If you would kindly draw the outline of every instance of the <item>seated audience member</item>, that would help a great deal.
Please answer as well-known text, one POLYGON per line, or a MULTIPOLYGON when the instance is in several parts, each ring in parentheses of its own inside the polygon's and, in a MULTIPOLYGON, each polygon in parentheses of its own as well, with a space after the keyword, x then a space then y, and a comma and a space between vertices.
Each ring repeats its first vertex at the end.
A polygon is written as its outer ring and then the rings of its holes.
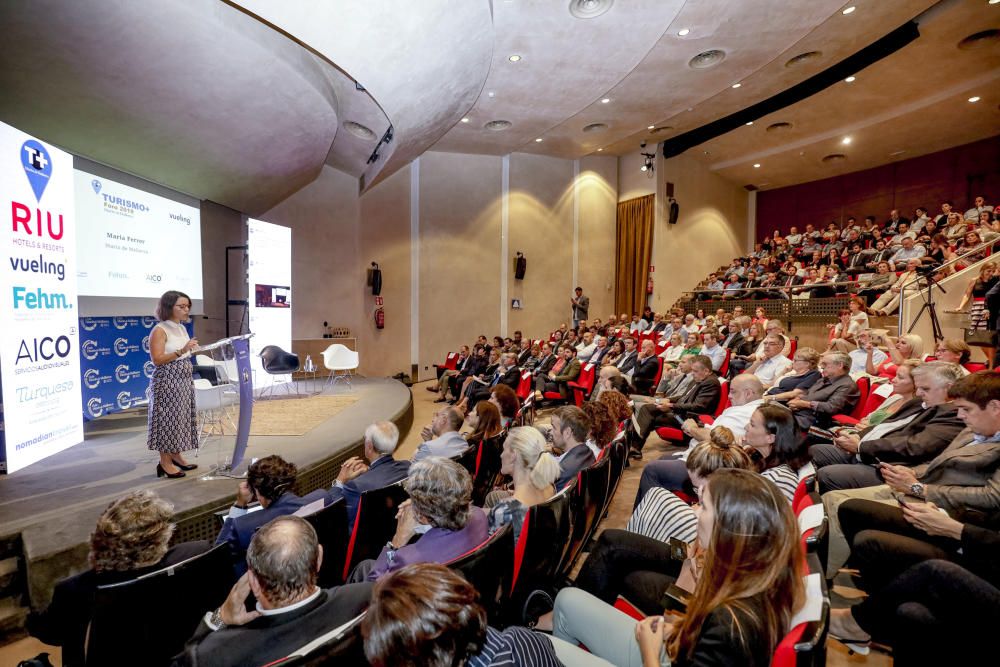
POLYGON ((680 333, 673 333, 669 339, 669 346, 659 355, 664 361, 664 366, 676 366, 684 351, 684 345, 680 333))
POLYGON ((727 356, 726 349, 718 344, 718 334, 716 330, 706 328, 702 334, 702 340, 703 344, 699 351, 700 354, 709 358, 712 364, 712 371, 719 372, 727 356))
MULTIPOLYGON (((672 490, 659 486, 650 489, 636 506, 626 528, 629 533, 634 533, 666 543, 672 538, 688 543, 694 542, 697 522, 691 506, 683 500, 672 490)), ((692 495, 696 497, 712 472, 718 469, 729 468, 752 469, 751 457, 740 445, 732 430, 722 425, 711 429, 707 438, 692 448, 684 463, 686 476, 692 491, 692 495)), ((600 541, 607 547, 628 540, 628 538, 618 539, 613 538, 600 541)), ((590 558, 594 558, 597 553, 591 552, 590 558)), ((662 598, 657 595, 654 604, 662 598)), ((627 599, 634 602, 630 596, 626 595, 627 599)))
MULTIPOLYGON (((448 399, 449 390, 455 403, 462 395, 464 390, 472 378, 484 373, 487 367, 490 353, 486 347, 477 343, 473 350, 472 356, 459 371, 456 375, 448 377, 448 389, 442 392, 436 402, 443 402, 448 399)), ((486 337, 480 335, 481 339, 486 337)))
POLYGON ((721 390, 718 377, 712 372, 711 362, 706 356, 698 355, 691 360, 692 385, 683 396, 673 396, 656 402, 643 404, 633 415, 631 427, 628 431, 627 441, 629 442, 631 458, 641 458, 641 451, 650 433, 658 426, 680 426, 689 415, 710 414, 715 410, 721 395, 721 390))
POLYGON ((860 393, 856 383, 849 375, 851 359, 848 355, 837 352, 824 353, 820 359, 819 366, 822 377, 799 397, 789 400, 787 404, 794 412, 800 428, 804 431, 815 425, 824 428, 829 425, 833 416, 837 414, 846 414, 853 409, 860 397, 860 393))
POLYGON ((466 424, 474 430, 464 436, 469 446, 474 446, 483 441, 500 435, 503 431, 500 408, 491 400, 480 402, 466 417, 466 424))
POLYGON ((1000 504, 1000 375, 989 371, 983 371, 958 379, 947 392, 966 427, 936 458, 912 468, 884 463, 879 466, 879 473, 886 484, 864 488, 828 492, 822 497, 830 523, 828 574, 835 574, 848 557, 849 546, 861 530, 875 530, 911 535, 899 505, 898 497, 913 496, 912 504, 929 501, 959 521, 981 524, 993 520, 1000 504), (863 515, 838 514, 839 509, 853 498, 875 501, 864 506, 883 505, 863 515))
MULTIPOLYGON (((554 636, 573 644, 582 643, 594 654, 616 665, 704 664, 723 665, 769 665, 775 648, 787 631, 792 616, 805 600, 802 576, 803 563, 796 522, 789 503, 782 501, 775 485, 748 471, 727 469, 715 471, 702 491, 696 544, 689 553, 701 563, 692 577, 692 596, 683 618, 672 623, 657 614, 639 622, 613 608, 610 603, 577 588, 564 588, 557 597, 551 624, 554 636)), ((673 577, 661 575, 661 592, 673 577)))
POLYGON ((591 428, 590 420, 583 411, 574 406, 562 406, 553 413, 551 420, 552 453, 556 456, 560 466, 560 473, 555 484, 557 492, 576 479, 577 474, 582 470, 590 467, 596 460, 594 454, 586 444, 587 437, 591 428))
POLYGON ((766 393, 768 400, 779 401, 783 402, 802 395, 807 390, 822 377, 818 369, 819 354, 815 349, 808 347, 800 347, 796 352, 788 369, 766 393))
POLYGON ((541 355, 538 361, 532 370, 533 377, 547 374, 558 359, 558 356, 549 343, 543 343, 541 347, 541 355))
POLYGON ((351 574, 351 581, 375 580, 408 564, 426 562, 448 562, 482 543, 489 536, 488 520, 483 510, 471 505, 472 480, 468 472, 455 461, 439 457, 429 457, 411 466, 409 476, 404 485, 411 498, 400 505, 397 515, 397 527, 393 537, 375 560, 361 561, 351 574), (416 542, 411 542, 421 527, 427 528, 416 542))
POLYGON ((324 590, 315 585, 324 554, 313 527, 301 517, 283 516, 266 523, 255 533, 247 551, 247 571, 235 585, 220 608, 206 614, 182 653, 174 659, 174 667, 205 665, 227 666, 268 664, 280 660, 311 641, 355 618, 368 606, 372 591, 371 583, 353 583, 324 590), (256 601, 256 609, 248 612, 247 603, 252 593, 256 601))
POLYGON ((636 364, 632 372, 632 382, 638 393, 647 394, 651 393, 653 389, 653 385, 659 368, 659 362, 655 350, 655 345, 653 341, 648 339, 643 341, 640 353, 636 359, 636 364))
POLYGON ((592 402, 598 400, 601 394, 611 388, 611 382, 612 378, 621 376, 620 371, 612 365, 608 365, 601 367, 597 374, 594 387, 588 400, 592 402))
POLYGON ((575 358, 575 349, 569 345, 564 345, 561 349, 561 358, 552 368, 546 376, 539 375, 536 379, 535 386, 536 390, 535 395, 536 402, 544 399, 543 392, 559 392, 565 399, 568 395, 568 383, 578 379, 581 369, 581 362, 575 358))
POLYGON ((595 350, 587 362, 597 365, 601 365, 604 359, 610 351, 607 337, 602 335, 597 335, 595 338, 595 350))
POLYGON ((119 583, 174 565, 206 551, 210 547, 206 541, 188 542, 169 547, 174 530, 172 505, 151 491, 135 491, 112 502, 100 516, 89 540, 88 570, 56 582, 50 604, 44 612, 32 612, 27 619, 27 631, 44 643, 62 648, 62 664, 68 667, 83 667, 85 663, 85 646, 88 629, 94 609, 94 595, 98 586, 119 583))
POLYGON ((698 333, 693 333, 687 335, 683 351, 681 352, 681 356, 694 356, 699 355, 702 347, 702 342, 698 333))
POLYGON ((871 305, 870 312, 884 316, 894 313, 898 306, 903 290, 915 290, 919 288, 919 279, 920 275, 917 269, 921 266, 920 259, 912 259, 907 261, 905 271, 898 278, 891 288, 883 294, 871 305))
POLYGON ((882 423, 898 412, 901 407, 916 396, 916 388, 912 374, 913 370, 924 363, 916 359, 907 359, 895 369, 895 373, 887 383, 876 386, 873 392, 885 387, 891 387, 891 392, 876 409, 864 417, 860 419, 858 423, 848 428, 842 428, 837 431, 838 435, 857 434, 864 430, 882 423), (898 376, 902 373, 902 377, 898 376))
POLYGON ((471 408, 481 401, 489 399, 491 388, 500 385, 505 385, 513 390, 517 390, 520 380, 520 372, 517 366, 517 354, 512 352, 504 352, 501 356, 499 365, 491 377, 485 378, 486 384, 474 385, 472 390, 456 407, 465 412, 466 407, 471 408))
POLYGON ((245 554, 252 537, 259 527, 276 517, 294 513, 304 506, 326 498, 326 490, 318 489, 303 497, 296 496, 291 490, 297 475, 297 467, 275 454, 257 460, 248 467, 246 480, 239 483, 236 500, 230 511, 216 540, 216 544, 228 543, 233 557, 236 574, 243 575, 246 567, 245 554), (248 513, 248 505, 254 500, 258 501, 263 509, 248 513))
POLYGON ((888 262, 883 261, 876 264, 876 273, 863 280, 859 278, 859 285, 858 296, 865 299, 865 302, 870 305, 881 295, 889 291, 892 286, 896 283, 897 277, 895 273, 890 271, 888 262))
POLYGON ((585 444, 589 448, 596 458, 600 457, 602 451, 611 441, 617 433, 617 424, 612 418, 607 405, 599 401, 595 402, 586 401, 582 404, 581 408, 591 423, 591 427, 585 444))
MULTIPOLYGON (((632 413, 632 409, 627 394, 620 390, 624 387, 616 386, 614 381, 611 388, 601 394, 599 401, 607 406, 609 414, 612 420, 616 425, 620 425, 626 420, 630 418, 632 413)), ((623 380, 623 378, 618 378, 618 380, 623 380)))
POLYGON ((680 358, 676 368, 669 368, 665 366, 661 379, 654 393, 656 397, 663 397, 684 395, 693 380, 693 377, 690 372, 691 368, 691 360, 697 355, 687 355, 680 358))
POLYGON ((916 243, 914 238, 905 235, 901 240, 900 247, 892 256, 889 261, 891 269, 896 270, 897 267, 901 267, 905 263, 912 259, 921 259, 926 253, 926 248, 916 243))
POLYGON ((497 347, 493 347, 489 352, 485 367, 480 369, 478 373, 471 374, 465 378, 461 387, 454 395, 456 398, 460 398, 463 405, 467 404, 467 397, 479 387, 489 384, 489 379, 493 377, 499 367, 501 355, 501 348, 497 347))
POLYGON ((684 333, 686 339, 691 334, 696 334, 700 333, 701 325, 697 323, 695 316, 689 313, 684 316, 684 324, 681 328, 684 333))
POLYGON ((509 428, 513 423, 520 408, 520 402, 515 392, 509 387, 505 385, 497 385, 491 388, 489 402, 498 408, 500 415, 500 426, 504 429, 509 428))
POLYGON ((577 358, 582 362, 589 361, 594 352, 597 348, 597 345, 593 335, 588 331, 584 331, 582 335, 582 339, 576 347, 577 358))
POLYGON ((668 323, 664 318, 662 313, 654 313, 653 316, 652 324, 646 333, 653 333, 660 335, 665 329, 668 323))
POLYGON ((440 402, 446 401, 448 389, 451 379, 459 375, 464 371, 466 367, 472 363, 473 358, 468 345, 461 345, 460 350, 455 369, 442 369, 440 375, 436 384, 431 384, 427 386, 427 390, 438 393, 440 402))
POLYGON ((625 343, 621 340, 615 340, 609 347, 609 351, 603 358, 601 362, 602 367, 613 366, 617 369, 617 362, 623 357, 625 350, 625 343))
POLYGON ((430 425, 423 428, 420 435, 422 440, 410 461, 415 463, 429 456, 439 456, 447 458, 453 458, 459 456, 468 448, 469 444, 459 433, 465 419, 463 412, 454 407, 443 407, 435 413, 430 425))
POLYGON ((721 292, 725 287, 725 283, 719 279, 718 274, 711 273, 705 286, 705 290, 716 292, 721 292))
POLYGON ((530 425, 512 428, 504 441, 501 459, 501 473, 513 477, 513 493, 506 494, 489 508, 488 517, 490 534, 504 525, 512 523, 516 542, 520 534, 523 521, 529 508, 547 500, 555 494, 555 482, 561 472, 560 465, 552 454, 547 451, 547 444, 542 433, 530 425))
POLYGON ((934 353, 936 360, 956 364, 963 368, 964 374, 968 374, 968 372, 964 367, 965 364, 969 363, 971 355, 971 347, 963 341, 958 339, 945 339, 938 342, 934 353))
POLYGON ((407 476, 410 465, 409 460, 395 460, 393 456, 398 444, 399 432, 395 424, 388 421, 380 421, 367 427, 364 434, 363 458, 353 457, 344 462, 331 490, 326 494, 326 505, 332 504, 343 496, 345 500, 348 517, 348 533, 352 532, 357 512, 358 502, 362 493, 366 491, 383 488, 399 481, 407 476))
POLYGON ((889 355, 878 348, 869 330, 863 330, 856 335, 856 345, 850 347, 840 339, 831 340, 830 350, 847 353, 851 360, 850 374, 855 375, 865 374, 869 363, 876 368, 890 359, 889 355))
POLYGON ((785 342, 779 337, 772 335, 765 337, 763 357, 754 361, 744 372, 756 376, 765 389, 771 387, 788 369, 792 365, 792 361, 780 353, 785 342))
POLYGON ((866 362, 865 372, 871 375, 891 379, 895 374, 898 366, 907 360, 921 360, 923 356, 923 340, 918 334, 903 334, 895 342, 888 345, 889 358, 879 363, 875 363, 874 352, 866 362))
POLYGON ((818 470, 817 477, 821 494, 833 490, 882 485, 879 466, 884 463, 914 466, 933 459, 963 430, 964 425, 948 395, 949 388, 963 376, 957 366, 943 362, 933 362, 918 366, 912 370, 916 397, 907 402, 890 418, 859 433, 839 434, 832 445, 815 445, 809 451, 818 470))
POLYGON ((518 366, 525 371, 533 371, 542 360, 541 346, 525 341, 521 354, 518 357, 518 366))
POLYGON ((372 667, 464 666, 469 667, 560 667, 564 664, 588 666, 606 664, 577 647, 559 639, 516 626, 500 631, 487 625, 487 615, 476 589, 460 574, 443 565, 424 563, 401 568, 375 584, 370 607, 362 623, 365 655, 372 667))
POLYGON ((974 200, 974 206, 966 211, 964 218, 969 221, 976 221, 983 212, 993 212, 993 207, 985 202, 985 198, 982 196, 977 196, 974 200))
POLYGON ((848 275, 858 275, 871 271, 867 265, 875 251, 874 249, 864 249, 860 243, 855 243, 851 246, 847 261, 843 271, 848 275))
POLYGON ((708 441, 713 430, 718 427, 724 427, 733 433, 735 442, 740 443, 749 423, 751 416, 762 404, 763 387, 758 379, 753 374, 740 374, 733 379, 730 386, 730 404, 709 427, 689 418, 679 427, 690 439, 687 452, 680 454, 668 454, 655 461, 649 463, 643 470, 634 506, 637 506, 650 489, 657 487, 693 493, 693 489, 684 460, 690 452, 698 443, 708 441))

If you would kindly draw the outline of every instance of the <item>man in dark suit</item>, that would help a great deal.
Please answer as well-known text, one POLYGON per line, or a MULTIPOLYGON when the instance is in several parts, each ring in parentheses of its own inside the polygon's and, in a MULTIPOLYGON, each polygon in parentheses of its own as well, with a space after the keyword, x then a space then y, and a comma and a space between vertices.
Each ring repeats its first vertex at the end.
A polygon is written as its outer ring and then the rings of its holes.
POLYGON ((580 361, 575 356, 577 351, 570 345, 564 345, 560 350, 560 358, 546 375, 540 375, 536 377, 536 400, 543 400, 543 392, 560 392, 564 398, 567 394, 567 383, 578 379, 581 369, 580 361))
POLYGON ((809 388, 800 398, 791 399, 787 405, 794 411, 796 420, 803 431, 807 430, 814 425, 824 428, 829 426, 834 415, 848 413, 854 408, 861 396, 856 383, 848 373, 852 363, 851 358, 846 354, 838 352, 828 352, 820 358, 819 367, 823 377, 809 388))
POLYGON ((637 393, 649 395, 651 393, 656 376, 659 369, 659 362, 655 350, 655 343, 648 339, 643 342, 641 352, 637 357, 636 364, 632 373, 632 381, 637 393))
POLYGON ((220 666, 270 663, 281 659, 315 639, 355 618, 367 607, 373 587, 371 583, 355 583, 324 590, 315 585, 324 553, 313 528, 300 517, 287 516, 276 518, 259 529, 250 543, 247 554, 249 569, 235 585, 220 608, 206 614, 182 653, 174 658, 173 667, 204 665, 220 666), (251 591, 256 599, 256 610, 248 612, 246 605, 251 591))
MULTIPOLYGON (((453 376, 449 377, 448 386, 451 396, 458 397, 467 378, 471 376, 475 376, 483 372, 488 362, 488 350, 487 346, 477 343, 473 349, 471 357, 463 364, 458 373, 453 376)), ((434 402, 444 402, 447 398, 448 393, 447 391, 434 402)))
POLYGON ((635 339, 630 336, 623 337, 624 353, 615 365, 623 375, 629 374, 633 369, 635 365, 638 353, 635 344, 635 339))
POLYGON ((596 347, 588 362, 599 366, 605 356, 606 356, 610 349, 607 337, 603 335, 599 335, 596 339, 596 347))
POLYGON ((713 373, 711 360, 703 355, 693 355, 691 359, 691 372, 694 382, 682 397, 670 397, 664 400, 644 404, 633 414, 631 427, 626 431, 630 447, 629 457, 634 458, 641 458, 641 451, 650 433, 658 426, 671 426, 679 428, 683 421, 691 415, 713 413, 721 396, 721 388, 718 377, 713 373))
POLYGON ((590 467, 596 460, 594 454, 586 444, 586 440, 592 425, 588 416, 580 409, 574 406, 562 406, 555 411, 551 419, 553 453, 557 455, 561 472, 554 485, 557 491, 563 488, 574 479, 580 471, 590 467))
POLYGON ((544 375, 548 373, 559 357, 554 352, 553 344, 544 341, 541 347, 541 357, 538 363, 532 372, 532 376, 544 375))
POLYGON ((490 389, 499 384, 506 385, 516 392, 520 381, 520 374, 517 364, 517 355, 511 351, 501 355, 499 366, 488 380, 488 384, 480 386, 472 391, 468 403, 468 409, 472 410, 482 400, 488 400, 490 396, 490 389))
MULTIPOLYGON (((785 288, 790 288, 802 284, 803 280, 798 274, 794 266, 788 266, 785 270, 783 277, 779 279, 779 284, 785 288)), ((785 289, 780 292, 782 297, 786 298, 790 298, 791 290, 785 289)))
POLYGON ((258 460, 249 467, 246 480, 239 484, 236 499, 216 540, 216 544, 229 543, 236 572, 241 576, 246 570, 245 553, 255 532, 258 528, 276 517, 294 513, 304 506, 326 498, 326 490, 319 489, 303 497, 297 496, 289 490, 294 485, 298 468, 275 454, 258 460), (248 505, 255 499, 259 501, 261 509, 256 511, 248 511, 248 505))
POLYGON ((949 388, 964 375, 958 365, 942 362, 930 362, 913 369, 912 374, 916 389, 916 397, 906 402, 886 420, 857 434, 846 434, 837 437, 832 445, 821 444, 810 447, 810 454, 818 470, 817 476, 820 492, 878 485, 884 482, 877 469, 880 462, 913 466, 930 460, 939 454, 965 427, 948 395, 949 388), (892 428, 897 421, 900 425, 892 428))
POLYGON ((393 454, 397 447, 400 433, 394 423, 387 421, 381 421, 371 425, 365 430, 363 454, 368 463, 356 456, 344 462, 332 489, 327 492, 326 505, 331 504, 341 498, 345 499, 348 518, 348 535, 352 532, 357 513, 358 502, 362 492, 383 488, 399 481, 407 476, 410 465, 409 460, 394 460, 393 454))

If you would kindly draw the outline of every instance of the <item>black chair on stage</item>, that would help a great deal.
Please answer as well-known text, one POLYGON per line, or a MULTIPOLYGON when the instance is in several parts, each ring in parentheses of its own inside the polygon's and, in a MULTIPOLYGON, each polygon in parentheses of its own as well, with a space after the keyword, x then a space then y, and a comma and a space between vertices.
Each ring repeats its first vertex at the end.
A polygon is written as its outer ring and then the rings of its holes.
POLYGON ((363 640, 360 630, 365 614, 362 614, 350 622, 323 635, 293 652, 288 657, 270 663, 265 667, 318 667, 333 664, 360 666, 369 665, 363 650, 363 640))
POLYGON ((173 656, 181 652, 187 640, 193 635, 206 611, 217 608, 226 598, 234 582, 231 555, 227 544, 221 544, 204 553, 172 566, 139 577, 129 581, 96 587, 94 610, 88 633, 86 653, 86 666, 93 667, 135 662, 146 667, 169 665, 173 656))
MULTIPOLYGON (((300 361, 298 355, 286 351, 275 345, 268 345, 261 350, 260 355, 264 371, 270 375, 287 375, 300 370, 300 361)), ((286 390, 290 391, 287 386, 291 384, 286 382, 286 390)), ((274 385, 269 386, 273 390, 274 385)))
POLYGON ((572 534, 571 495, 576 484, 575 480, 546 502, 529 508, 522 526, 521 533, 515 545, 510 593, 507 600, 502 602, 501 607, 505 612, 504 625, 527 625, 526 612, 532 597, 538 594, 549 597, 548 604, 553 604, 552 596, 559 566, 563 561, 572 534))
POLYGON ((302 517, 311 524, 317 533, 318 541, 323 549, 323 558, 318 578, 318 585, 322 588, 328 588, 345 583, 342 574, 347 555, 347 543, 348 523, 346 502, 342 496, 332 504, 312 513, 302 517))
POLYGON ((591 467, 578 472, 577 483, 571 497, 571 506, 573 530, 565 558, 559 569, 559 576, 564 578, 568 576, 574 564, 586 547, 602 517, 601 513, 607 500, 610 477, 610 457, 604 456, 591 467))
POLYGON ((499 529, 483 543, 447 564, 451 568, 460 572, 476 589, 480 595, 480 602, 486 610, 489 619, 498 619, 500 612, 500 601, 506 598, 509 591, 512 571, 510 566, 513 561, 514 548, 513 525, 507 524, 499 529))
POLYGON ((352 569, 363 560, 375 558, 381 553, 382 549, 395 533, 396 525, 396 515, 399 505, 409 497, 403 486, 405 479, 383 488, 363 492, 359 498, 355 523, 347 547, 342 576, 346 582, 352 569))

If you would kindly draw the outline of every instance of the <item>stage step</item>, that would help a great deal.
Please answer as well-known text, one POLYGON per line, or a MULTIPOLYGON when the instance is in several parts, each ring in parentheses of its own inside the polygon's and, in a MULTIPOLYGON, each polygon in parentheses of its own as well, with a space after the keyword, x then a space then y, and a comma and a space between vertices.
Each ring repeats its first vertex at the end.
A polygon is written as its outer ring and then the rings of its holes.
POLYGON ((16 598, 11 597, 0 598, 0 645, 6 644, 26 636, 25 625, 29 609, 20 603, 21 595, 16 598))
POLYGON ((19 534, 0 541, 0 646, 25 636, 25 624, 29 608, 25 605, 27 600, 26 589, 26 581, 22 542, 19 534))

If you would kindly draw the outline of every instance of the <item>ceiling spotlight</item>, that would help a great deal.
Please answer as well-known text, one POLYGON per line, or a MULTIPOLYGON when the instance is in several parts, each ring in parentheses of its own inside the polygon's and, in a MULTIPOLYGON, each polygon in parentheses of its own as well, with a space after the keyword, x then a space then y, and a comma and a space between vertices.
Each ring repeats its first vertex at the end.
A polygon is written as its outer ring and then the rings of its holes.
POLYGON ((991 5, 997 4, 1000 3, 1000 0, 988 0, 988 4, 991 5))
POLYGON ((649 169, 649 168, 648 164, 644 163, 640 168, 640 171, 645 172, 649 169))
POLYGON ((461 120, 462 123, 468 123, 470 122, 470 118, 466 117, 463 117, 461 120))
POLYGON ((496 94, 494 91, 488 91, 488 93, 487 93, 489 98, 495 98, 496 94))
POLYGON ((841 11, 843 15, 848 15, 854 12, 856 8, 855 6, 850 6, 841 11))
POLYGON ((752 121, 750 121, 744 124, 747 126, 751 126, 755 123, 752 121))
POLYGON ((610 103, 611 99, 609 98, 603 98, 599 101, 603 104, 607 104, 610 103))
POLYGON ((543 138, 536 138, 535 141, 537 143, 541 143, 543 140, 543 138))
POLYGON ((740 83, 736 83, 731 86, 734 89, 740 88, 742 84, 740 83))
POLYGON ((599 148, 598 147, 597 152, 601 152, 605 149, 601 148, 599 148))
POLYGON ((690 29, 686 28, 682 28, 684 29, 679 30, 677 34, 682 37, 687 35, 690 33, 690 29))
POLYGON ((648 178, 653 178, 655 154, 644 152, 647 145, 646 141, 640 142, 640 146, 643 152, 640 153, 643 158, 643 164, 640 168, 640 171, 645 172, 648 178))
POLYGON ((853 76, 848 76, 845 80, 845 82, 850 83, 855 81, 856 79, 856 77, 852 75, 853 76))
POLYGON ((843 138, 841 143, 844 145, 848 145, 852 143, 852 138, 849 136, 843 138))
POLYGON ((754 163, 753 166, 755 168, 760 168, 761 166, 761 164, 759 163, 754 163))
POLYGON ((522 58, 520 55, 514 54, 509 56, 508 60, 511 62, 519 62, 522 58))
POLYGON ((655 125, 649 125, 651 126, 647 126, 648 131, 649 130, 651 130, 655 129, 655 125))
POLYGON ((981 98, 978 96, 973 96, 968 99, 968 102, 973 103, 978 102, 981 98))

